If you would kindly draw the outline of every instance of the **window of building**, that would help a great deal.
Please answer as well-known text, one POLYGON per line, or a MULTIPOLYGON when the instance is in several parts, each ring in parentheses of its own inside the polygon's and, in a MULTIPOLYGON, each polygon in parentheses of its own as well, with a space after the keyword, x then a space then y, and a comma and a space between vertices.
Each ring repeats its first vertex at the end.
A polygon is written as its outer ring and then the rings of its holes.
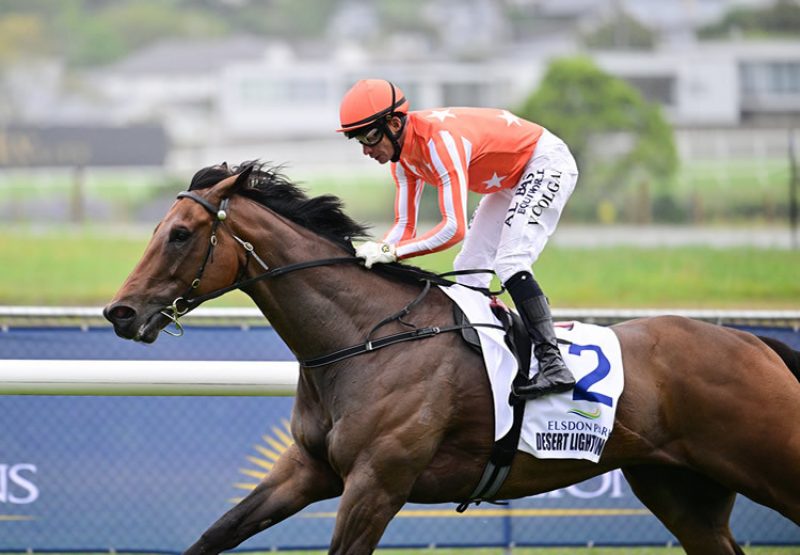
POLYGON ((654 102, 664 105, 670 106, 675 104, 675 78, 668 76, 637 76, 635 77, 626 77, 625 81, 638 90, 647 101, 654 102))
POLYGON ((324 80, 316 79, 283 79, 245 78, 240 83, 240 97, 243 104, 253 106, 270 104, 309 103, 322 102, 327 100, 327 84, 324 80))
POLYGON ((752 94, 783 95, 793 95, 800 94, 800 62, 748 62, 741 65, 740 84, 742 92, 752 94))

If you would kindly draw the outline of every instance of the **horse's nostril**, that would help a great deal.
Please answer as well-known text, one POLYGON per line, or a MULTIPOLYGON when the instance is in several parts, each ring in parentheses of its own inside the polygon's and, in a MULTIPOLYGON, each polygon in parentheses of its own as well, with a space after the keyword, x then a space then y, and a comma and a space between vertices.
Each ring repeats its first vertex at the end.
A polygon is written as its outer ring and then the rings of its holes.
POLYGON ((129 320, 134 318, 137 312, 132 308, 125 305, 114 305, 116 306, 109 307, 104 310, 104 314, 107 319, 112 322, 119 322, 129 320))

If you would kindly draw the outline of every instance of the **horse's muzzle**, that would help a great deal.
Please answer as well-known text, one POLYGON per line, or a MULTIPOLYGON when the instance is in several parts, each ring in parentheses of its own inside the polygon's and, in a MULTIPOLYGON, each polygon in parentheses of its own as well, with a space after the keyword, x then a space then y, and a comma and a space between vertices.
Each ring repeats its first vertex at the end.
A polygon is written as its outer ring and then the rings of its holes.
POLYGON ((120 337, 146 343, 152 343, 157 339, 160 331, 170 320, 155 309, 149 316, 142 316, 141 311, 127 304, 119 302, 106 306, 103 311, 104 317, 113 325, 115 333, 120 337))

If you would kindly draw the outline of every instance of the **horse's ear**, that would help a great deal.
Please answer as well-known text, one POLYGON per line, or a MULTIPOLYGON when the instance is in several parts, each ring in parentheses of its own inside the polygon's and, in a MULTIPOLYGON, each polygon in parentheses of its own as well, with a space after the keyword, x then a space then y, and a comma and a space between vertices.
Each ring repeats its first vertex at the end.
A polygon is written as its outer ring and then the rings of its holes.
POLYGON ((216 189, 221 198, 228 198, 237 193, 241 189, 247 186, 253 167, 249 166, 240 173, 226 178, 217 185, 216 189))
POLYGON ((233 193, 237 192, 241 189, 246 187, 249 181, 250 176, 253 170, 253 165, 249 166, 240 173, 238 175, 235 182, 231 192, 233 193))

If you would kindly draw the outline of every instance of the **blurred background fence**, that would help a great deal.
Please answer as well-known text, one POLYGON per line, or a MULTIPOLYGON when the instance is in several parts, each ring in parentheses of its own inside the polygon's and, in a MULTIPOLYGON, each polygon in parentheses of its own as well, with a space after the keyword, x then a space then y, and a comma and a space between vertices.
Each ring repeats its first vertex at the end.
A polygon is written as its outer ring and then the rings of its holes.
MULTIPOLYGON (((275 391, 250 385, 250 396, 230 396, 221 383, 234 381, 243 365, 261 364, 267 382, 273 364, 293 362, 293 357, 271 328, 257 324, 255 311, 206 309, 188 317, 187 335, 180 339, 165 337, 148 347, 119 340, 108 326, 100 325, 98 309, 34 310, 5 311, 0 339, 0 392, 61 392, 106 393, 112 396, 36 395, 0 395, 0 413, 14 416, 0 430, 0 550, 54 550, 179 551, 192 543, 206 527, 255 485, 292 441, 288 427, 293 399, 289 396, 251 396, 275 391), (174 392, 180 365, 190 365, 196 381, 217 386, 196 396, 164 397, 174 392), (52 369, 49 379, 21 387, 8 378, 21 363, 35 363, 37 369, 52 369), (162 385, 145 396, 128 396, 141 390, 134 382, 117 388, 136 367, 162 385), (93 369, 94 375, 69 376, 57 371, 64 362, 93 369)), ((381 546, 482 546, 667 545, 676 541, 634 497, 620 472, 613 472, 577 485, 500 506, 482 505, 457 515, 453 505, 407 505, 389 527, 381 546)), ((300 514, 245 543, 242 548, 267 550, 281 548, 325 548, 331 536, 337 501, 314 504, 300 514)), ((744 544, 800 545, 800 529, 781 516, 740 497, 732 521, 737 539, 744 544)), ((755 312, 748 314, 708 311, 693 316, 774 336, 800 349, 800 314, 755 312)), ((595 312, 581 319, 606 323, 643 313, 595 312)))

